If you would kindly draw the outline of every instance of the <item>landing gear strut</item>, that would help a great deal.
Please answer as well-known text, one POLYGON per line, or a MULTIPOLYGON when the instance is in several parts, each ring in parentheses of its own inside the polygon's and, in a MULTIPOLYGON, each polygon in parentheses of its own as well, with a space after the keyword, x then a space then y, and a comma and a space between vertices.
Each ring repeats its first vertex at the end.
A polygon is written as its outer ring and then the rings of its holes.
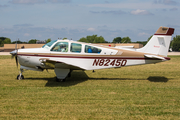
POLYGON ((24 71, 23 69, 20 69, 20 73, 17 77, 17 80, 21 80, 25 78, 24 77, 22 74, 24 71))
POLYGON ((56 82, 65 82, 66 77, 67 77, 70 72, 70 69, 54 68, 56 69, 54 69, 56 76, 56 82))

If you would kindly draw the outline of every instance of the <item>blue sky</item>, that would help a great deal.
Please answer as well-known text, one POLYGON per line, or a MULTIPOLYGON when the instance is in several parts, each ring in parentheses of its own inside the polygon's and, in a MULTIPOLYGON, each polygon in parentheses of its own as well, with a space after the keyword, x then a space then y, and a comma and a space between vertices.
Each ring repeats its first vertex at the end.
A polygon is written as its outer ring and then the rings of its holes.
POLYGON ((175 34, 172 36, 180 35, 180 1, 176 0, 92 0, 88 1, 82 0, 0 0, 0 36, 7 37, 14 41, 18 39, 18 38, 22 41, 27 41, 33 39, 44 40, 50 38, 53 40, 66 37, 69 39, 78 40, 83 37, 90 35, 96 34, 99 36, 103 36, 105 40, 110 42, 116 37, 124 37, 129 36, 133 42, 138 41, 145 41, 152 35, 153 35, 160 26, 172 27, 175 28, 175 34))

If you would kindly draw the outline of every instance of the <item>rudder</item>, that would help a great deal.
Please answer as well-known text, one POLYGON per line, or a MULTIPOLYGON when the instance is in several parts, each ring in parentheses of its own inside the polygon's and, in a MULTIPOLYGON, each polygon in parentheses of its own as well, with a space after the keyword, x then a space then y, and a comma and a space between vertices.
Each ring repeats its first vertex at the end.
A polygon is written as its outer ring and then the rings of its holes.
POLYGON ((148 53, 151 54, 160 55, 167 56, 170 43, 172 35, 174 32, 174 28, 162 27, 160 27, 152 37, 149 41, 143 48, 137 49, 138 52, 148 53))

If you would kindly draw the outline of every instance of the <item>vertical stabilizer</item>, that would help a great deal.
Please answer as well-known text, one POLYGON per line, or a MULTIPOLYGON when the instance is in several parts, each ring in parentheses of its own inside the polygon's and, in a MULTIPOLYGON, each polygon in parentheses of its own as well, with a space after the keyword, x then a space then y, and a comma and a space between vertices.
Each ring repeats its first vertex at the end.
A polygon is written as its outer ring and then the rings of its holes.
POLYGON ((151 54, 160 55, 167 56, 170 43, 172 36, 172 35, 174 32, 174 28, 162 27, 160 27, 152 37, 149 41, 143 48, 137 49, 138 52, 142 52, 151 54))

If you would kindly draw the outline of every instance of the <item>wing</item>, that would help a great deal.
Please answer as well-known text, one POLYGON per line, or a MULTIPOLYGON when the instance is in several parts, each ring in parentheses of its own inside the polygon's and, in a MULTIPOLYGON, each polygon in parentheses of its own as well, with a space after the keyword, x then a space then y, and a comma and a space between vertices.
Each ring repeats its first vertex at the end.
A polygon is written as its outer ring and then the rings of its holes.
POLYGON ((56 67, 57 68, 67 69, 80 70, 84 70, 84 68, 82 68, 76 65, 70 64, 66 62, 52 59, 45 58, 41 58, 40 60, 41 64, 42 64, 46 67, 53 69, 56 67))

